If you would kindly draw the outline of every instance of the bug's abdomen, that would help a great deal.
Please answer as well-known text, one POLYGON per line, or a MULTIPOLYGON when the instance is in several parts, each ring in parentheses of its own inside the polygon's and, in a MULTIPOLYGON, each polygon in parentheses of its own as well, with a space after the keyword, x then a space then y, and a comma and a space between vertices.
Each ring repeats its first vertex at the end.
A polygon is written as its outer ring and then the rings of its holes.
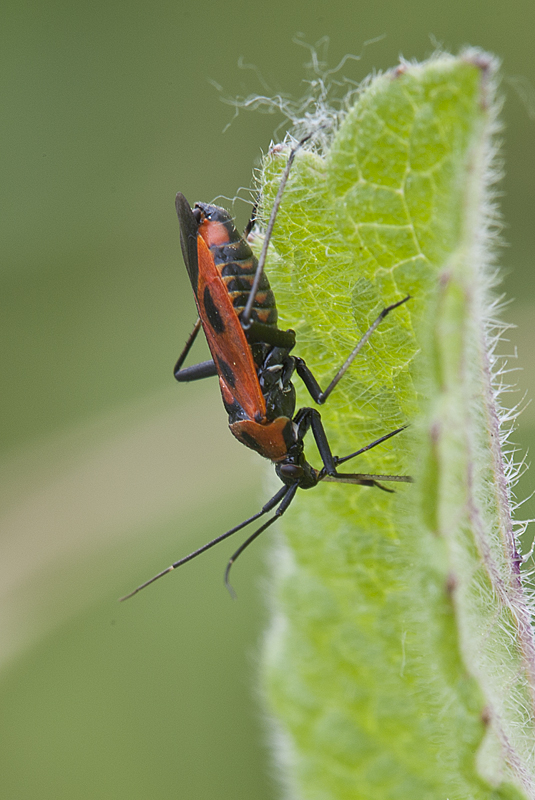
MULTIPOLYGON (((216 266, 225 284, 237 315, 239 316, 245 307, 248 300, 257 269, 258 263, 247 241, 241 237, 227 211, 218 207, 204 204, 196 204, 203 212, 203 219, 199 227, 199 232, 210 249, 216 266)), ((264 324, 276 325, 278 316, 274 297, 267 278, 263 273, 252 307, 252 318, 264 324)))
MULTIPOLYGON (((244 247, 240 246, 241 251, 249 250, 250 256, 243 258, 236 258, 227 261, 232 244, 218 249, 226 251, 220 255, 214 252, 214 259, 217 267, 221 267, 221 274, 233 303, 236 313, 240 315, 247 303, 256 272, 258 263, 246 242, 242 240, 244 247)), ((252 307, 252 318, 264 324, 276 325, 278 316, 274 296, 266 276, 263 273, 252 307)))

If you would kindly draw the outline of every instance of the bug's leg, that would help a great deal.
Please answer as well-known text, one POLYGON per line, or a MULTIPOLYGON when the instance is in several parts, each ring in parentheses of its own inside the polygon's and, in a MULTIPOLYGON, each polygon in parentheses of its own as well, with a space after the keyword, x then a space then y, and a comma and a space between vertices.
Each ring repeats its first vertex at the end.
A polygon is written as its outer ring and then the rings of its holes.
MULTIPOLYGON (((354 473, 340 473, 336 470, 334 474, 328 471, 325 465, 318 475, 318 480, 333 481, 344 483, 349 483, 368 486, 374 486, 388 492, 395 491, 381 485, 380 481, 387 482, 394 482, 413 483, 413 478, 409 476, 397 475, 385 475, 354 473)), ((377 439, 355 452, 343 457, 334 456, 333 459, 336 467, 345 462, 375 447, 404 430, 408 426, 403 426, 377 439)))
POLYGON ((213 360, 209 360, 174 372, 175 379, 179 382, 189 382, 217 375, 217 370, 213 360))
MULTIPOLYGON (((283 173, 280 181, 278 189, 271 211, 266 229, 263 243, 254 280, 252 285, 247 303, 240 317, 242 328, 247 329, 251 322, 252 307, 258 290, 264 267, 267 253, 278 211, 280 207, 284 190, 287 183, 291 168, 297 152, 314 134, 309 133, 300 140, 291 150, 283 173)), ((255 213, 256 219, 256 209, 254 209, 255 213)))
POLYGON ((303 438, 310 426, 324 465, 318 476, 318 480, 331 480, 362 485, 375 486, 386 491, 393 491, 380 485, 377 481, 412 482, 412 478, 408 476, 373 475, 357 473, 350 474, 337 472, 337 466, 373 448, 404 430, 408 426, 403 426, 383 436, 354 452, 344 457, 333 456, 322 421, 320 413, 315 409, 303 407, 293 420, 298 425, 299 439, 303 438))
POLYGON ((406 429, 408 426, 405 425, 375 440, 357 451, 344 457, 334 457, 336 465, 339 465, 371 449, 406 429))
POLYGON ((332 482, 343 483, 366 486, 373 486, 390 493, 394 493, 394 490, 381 485, 381 482, 413 483, 414 479, 410 476, 398 475, 388 475, 357 473, 338 473, 334 476, 320 473, 317 479, 327 482, 332 482))
POLYGON ((394 309, 411 299, 410 294, 401 300, 383 309, 375 320, 361 338, 346 360, 337 372, 325 391, 322 391, 316 379, 302 358, 295 357, 296 370, 315 402, 321 405, 325 402, 331 393, 342 378, 349 367, 384 318, 394 309))
POLYGON ((179 372, 192 346, 193 345, 201 327, 201 321, 199 316, 196 321, 192 331, 188 338, 182 351, 178 359, 174 368, 174 373, 179 372))
POLYGON ((134 590, 120 599, 120 601, 126 600, 163 576, 191 560, 212 547, 245 527, 252 522, 269 512, 280 502, 284 500, 291 487, 284 485, 263 507, 260 511, 243 522, 221 535, 174 563, 139 586, 134 590))
POLYGON ((321 458, 324 466, 320 474, 326 475, 337 476, 336 466, 339 461, 337 457, 333 455, 328 440, 321 418, 320 413, 315 409, 308 407, 303 407, 298 411, 293 420, 297 430, 297 437, 299 441, 303 440, 310 427, 311 429, 321 458))
POLYGON ((293 420, 296 431, 297 440, 302 442, 310 427, 311 429, 321 458, 324 466, 320 474, 327 475, 336 476, 337 473, 336 468, 338 461, 337 457, 333 456, 321 418, 320 413, 315 409, 308 407, 303 407, 298 411, 293 420))
POLYGON ((180 382, 185 382, 197 380, 218 374, 213 360, 208 361, 186 368, 182 369, 182 366, 196 338, 201 326, 200 318, 198 318, 192 331, 178 359, 173 371, 175 379, 180 382))
POLYGON ((260 195, 258 195, 253 205, 250 218, 244 230, 243 237, 245 239, 247 239, 257 221, 257 213, 258 207, 260 200, 260 195))
POLYGON ((299 485, 297 484, 285 487, 287 491, 282 500, 273 517, 266 522, 247 538, 231 557, 228 562, 225 572, 224 581, 227 588, 232 597, 236 597, 235 591, 229 582, 229 578, 231 567, 239 556, 255 539, 278 519, 282 516, 289 506, 294 498, 299 485))
POLYGON ((298 374, 312 398, 316 403, 320 404, 324 402, 322 398, 324 393, 315 377, 304 360, 298 356, 294 356, 294 360, 297 374, 298 374))
POLYGON ((293 420, 293 424, 296 429, 297 440, 302 442, 310 427, 312 431, 321 458, 324 466, 320 474, 324 475, 328 474, 332 476, 336 475, 336 469, 337 459, 332 453, 322 421, 320 413, 315 409, 308 407, 303 407, 298 411, 293 420))
POLYGON ((286 330, 282 330, 277 328, 272 325, 265 324, 254 320, 250 324, 247 330, 247 339, 249 343, 253 343, 257 342, 270 344, 275 347, 282 347, 291 350, 295 345, 296 338, 295 333, 292 329, 286 330))

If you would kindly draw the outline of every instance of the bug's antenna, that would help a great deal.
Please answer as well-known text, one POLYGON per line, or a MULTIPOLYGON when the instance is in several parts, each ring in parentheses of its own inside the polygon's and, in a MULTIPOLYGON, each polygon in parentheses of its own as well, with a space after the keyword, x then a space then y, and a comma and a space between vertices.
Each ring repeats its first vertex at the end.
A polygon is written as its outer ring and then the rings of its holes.
POLYGON ((294 498, 298 488, 298 483, 288 487, 288 490, 274 516, 266 522, 245 540, 229 560, 225 571, 224 580, 226 587, 233 598, 236 598, 236 594, 229 581, 229 577, 231 568, 239 556, 255 539, 278 519, 287 509, 294 498))
POLYGON ((246 330, 251 326, 251 314, 253 305, 258 289, 263 272, 265 261, 277 214, 281 204, 283 194, 296 153, 313 135, 312 132, 305 136, 291 149, 286 166, 282 175, 276 196, 271 211, 265 234, 262 248, 258 262, 258 266, 246 306, 240 317, 242 327, 246 330))
MULTIPOLYGON (((263 507, 260 511, 235 527, 215 538, 206 544, 174 563, 139 586, 128 594, 120 598, 118 602, 122 602, 130 598, 166 574, 181 566, 248 525, 273 509, 280 501, 284 501, 290 492, 290 487, 284 485, 263 507)), ((286 508, 289 503, 280 503, 286 508)), ((273 519, 278 518, 276 513, 273 519)))
POLYGON ((224 583, 232 598, 236 599, 237 596, 235 591, 229 581, 230 571, 232 566, 238 557, 246 548, 249 545, 263 532, 277 520, 277 515, 275 515, 271 518, 246 539, 245 541, 231 557, 228 562, 225 570, 224 579, 224 583))

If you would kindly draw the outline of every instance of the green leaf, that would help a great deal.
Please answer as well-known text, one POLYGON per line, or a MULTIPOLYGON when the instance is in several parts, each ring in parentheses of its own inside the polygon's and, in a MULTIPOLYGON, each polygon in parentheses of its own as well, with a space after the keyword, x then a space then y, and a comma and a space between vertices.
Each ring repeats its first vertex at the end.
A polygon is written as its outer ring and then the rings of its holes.
MULTIPOLYGON (((334 453, 345 455, 408 422, 410 428, 350 463, 351 471, 414 475, 414 485, 396 485, 396 494, 350 485, 321 484, 297 498, 281 524, 285 537, 274 558, 273 619, 264 650, 263 679, 268 704, 277 719, 277 751, 292 797, 328 800, 382 799, 524 798, 533 795, 535 659, 529 611, 521 583, 509 501, 511 470, 500 452, 501 431, 492 325, 491 212, 489 201, 496 111, 493 59, 471 50, 460 57, 439 56, 421 65, 406 65, 368 82, 336 130, 327 153, 298 151, 276 223, 267 270, 278 301, 281 326, 297 330, 297 348, 324 388, 381 309, 410 293, 412 299, 385 318, 322 410, 322 416, 334 453)), ((264 163, 264 207, 270 210, 288 152, 277 150, 264 163)), ((307 441, 307 457, 319 467, 313 443, 307 441)), ((310 397, 299 387, 298 403, 310 406, 310 397)))

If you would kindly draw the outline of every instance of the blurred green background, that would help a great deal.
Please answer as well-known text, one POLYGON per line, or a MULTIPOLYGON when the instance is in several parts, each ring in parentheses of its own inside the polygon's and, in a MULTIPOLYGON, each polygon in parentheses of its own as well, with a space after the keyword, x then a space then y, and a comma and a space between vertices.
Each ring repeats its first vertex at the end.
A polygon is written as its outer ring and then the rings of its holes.
MULTIPOLYGON (((230 197, 251 184, 251 171, 282 117, 242 112, 223 134, 234 113, 220 98, 267 91, 303 95, 307 51, 291 41, 299 32, 309 44, 330 36, 329 66, 334 67, 346 53, 360 53, 364 41, 386 34, 342 71, 353 80, 396 64, 399 55, 422 60, 440 43, 454 52, 467 43, 491 50, 503 59, 506 178, 501 185, 507 247, 501 253, 507 296, 515 299, 504 315, 517 326, 503 352, 519 349, 516 404, 535 384, 531 352, 535 338, 535 293, 533 201, 535 182, 533 103, 535 5, 531 2, 352 2, 346 0, 252 3, 116 2, 4 2, 1 14, 2 176, 0 187, 2 210, 1 324, 2 328, 0 610, 1 794, 11 800, 105 798, 275 798, 279 791, 271 768, 261 708, 255 697, 255 661, 265 619, 263 580, 268 543, 259 544, 240 564, 234 579, 240 600, 232 603, 222 585, 222 570, 233 545, 213 551, 121 607, 115 599, 177 558, 255 511, 267 495, 262 462, 230 436, 216 384, 176 386, 171 369, 196 315, 180 255, 173 195, 180 189, 191 201, 230 197)), ((535 409, 527 407, 514 438, 524 451, 535 438, 535 409)), ((242 226, 248 218, 248 205, 238 202, 234 210, 242 226)), ((525 476, 518 495, 528 496, 534 481, 525 476)), ((533 501, 526 502, 522 515, 535 517, 533 501)))

